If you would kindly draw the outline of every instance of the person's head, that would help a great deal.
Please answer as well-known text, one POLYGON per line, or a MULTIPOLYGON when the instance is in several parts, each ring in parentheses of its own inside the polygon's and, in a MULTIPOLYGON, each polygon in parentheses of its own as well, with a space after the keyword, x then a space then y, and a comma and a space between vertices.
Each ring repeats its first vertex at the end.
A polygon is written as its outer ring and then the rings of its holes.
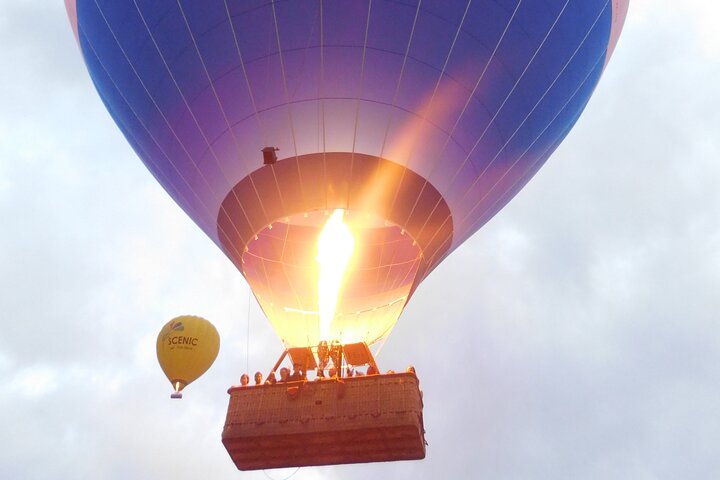
POLYGON ((294 363, 293 366, 293 373, 298 373, 300 372, 302 367, 301 366, 299 363, 294 363))
POLYGON ((267 384, 273 384, 277 382, 275 372, 271 372, 268 376, 267 380, 266 381, 267 384))
POLYGON ((411 365, 407 367, 407 373, 412 373, 410 374, 416 375, 416 371, 414 366, 411 365))
POLYGON ((254 376, 255 383, 256 385, 260 385, 262 382, 262 377, 263 377, 261 372, 257 371, 254 376))
POLYGON ((249 377, 248 375, 244 373, 241 377, 241 385, 244 386, 248 385, 249 383, 249 377))
POLYGON ((370 365, 367 369, 367 375, 377 375, 378 373, 377 369, 372 365, 370 365))
POLYGON ((290 373, 288 368, 284 367, 280 369, 280 377, 281 381, 287 381, 288 378, 290 373))
POLYGON ((329 376, 331 377, 335 377, 337 373, 337 372, 336 368, 333 367, 329 369, 329 376))

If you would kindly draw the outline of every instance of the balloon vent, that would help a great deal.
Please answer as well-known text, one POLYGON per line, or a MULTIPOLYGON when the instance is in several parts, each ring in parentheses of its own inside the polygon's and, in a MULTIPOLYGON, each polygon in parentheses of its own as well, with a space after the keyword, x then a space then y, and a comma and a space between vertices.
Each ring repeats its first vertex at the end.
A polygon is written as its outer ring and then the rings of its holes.
POLYGON ((310 466, 423 459, 426 453, 422 412, 422 400, 417 377, 412 372, 358 377, 231 388, 229 405, 222 440, 238 470, 252 470, 299 466, 310 466))

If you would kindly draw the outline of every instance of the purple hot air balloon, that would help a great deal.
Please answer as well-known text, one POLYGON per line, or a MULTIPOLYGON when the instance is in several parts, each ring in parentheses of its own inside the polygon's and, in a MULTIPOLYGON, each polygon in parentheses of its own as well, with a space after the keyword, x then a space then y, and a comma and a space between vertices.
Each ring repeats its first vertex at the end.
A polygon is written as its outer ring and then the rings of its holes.
MULTIPOLYGON (((242 272, 285 347, 308 347, 323 341, 357 345, 370 344, 388 335, 419 283, 449 254, 504 207, 546 161, 581 115, 614 49, 627 12, 627 0, 66 0, 67 10, 90 75, 106 107, 142 161, 170 195, 242 272), (318 254, 318 237, 334 224, 340 233, 325 244, 341 246, 339 239, 352 237, 344 257, 318 254), (338 288, 329 295, 322 292, 323 277, 338 288), (324 274, 333 268, 341 272, 334 277, 324 274)), ((300 460, 287 451, 287 442, 278 446, 279 456, 255 463, 244 456, 254 444, 233 443, 245 434, 243 430, 226 445, 240 468, 382 460, 424 457, 421 416, 395 432, 401 440, 403 428, 411 428, 412 449, 378 453, 371 442, 356 447, 370 449, 351 458, 335 452, 338 441, 319 442, 317 455, 300 460)), ((404 373, 396 380, 366 378, 368 382, 388 381, 387 392, 416 378, 404 373)), ((343 442, 356 441, 355 430, 347 430, 343 442)), ((421 410, 416 382, 410 395, 421 410)), ((372 430, 386 440, 388 430, 372 430)), ((230 401, 240 409, 244 401, 230 401)))

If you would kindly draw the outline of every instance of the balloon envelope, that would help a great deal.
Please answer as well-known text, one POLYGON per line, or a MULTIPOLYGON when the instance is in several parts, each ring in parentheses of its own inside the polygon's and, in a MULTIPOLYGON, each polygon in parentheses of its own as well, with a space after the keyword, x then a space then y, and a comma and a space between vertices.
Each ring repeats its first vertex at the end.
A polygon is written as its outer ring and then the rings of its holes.
POLYGON ((156 347, 159 364, 167 377, 177 392, 198 378, 209 369, 218 354, 220 341, 218 333, 214 326, 208 321, 200 317, 186 315, 174 318, 164 325, 157 338, 156 347))
POLYGON ((612 53, 624 21, 629 0, 431 0, 398 2, 389 0, 282 1, 66 0, 68 11, 90 74, 104 103, 140 158, 166 190, 242 272, 277 332, 287 345, 313 345, 319 340, 317 239, 328 213, 341 208, 355 237, 355 253, 350 261, 332 325, 333 337, 370 343, 387 335, 420 282, 450 253, 491 218, 532 178, 574 125, 588 101, 612 53), (279 147, 277 162, 264 165, 262 148, 279 147))

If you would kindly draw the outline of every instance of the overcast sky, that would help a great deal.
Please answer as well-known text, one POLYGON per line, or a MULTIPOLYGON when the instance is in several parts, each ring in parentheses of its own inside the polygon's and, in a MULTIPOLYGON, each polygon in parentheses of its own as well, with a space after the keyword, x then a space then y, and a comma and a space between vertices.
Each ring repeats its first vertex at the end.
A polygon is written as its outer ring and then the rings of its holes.
MULTIPOLYGON (((378 358, 382 369, 416 365, 424 393, 428 452, 424 461, 301 469, 293 479, 434 478, 535 479, 720 479, 720 57, 720 7, 712 0, 632 0, 624 32, 608 68, 579 123, 534 180, 497 216, 451 256, 422 284, 378 358)), ((87 74, 60 1, 10 0, 0 3, 0 303, 0 477, 11 479, 263 479, 263 472, 238 473, 219 440, 228 399, 225 389, 245 371, 268 370, 282 347, 253 302, 248 308, 248 287, 233 266, 168 197, 136 157, 105 110, 87 74), (183 313, 203 315, 217 325, 223 344, 214 368, 187 389, 183 401, 169 401, 170 387, 155 361, 155 336, 166 320, 183 313)), ((272 478, 284 478, 295 470, 268 471, 272 478)))

